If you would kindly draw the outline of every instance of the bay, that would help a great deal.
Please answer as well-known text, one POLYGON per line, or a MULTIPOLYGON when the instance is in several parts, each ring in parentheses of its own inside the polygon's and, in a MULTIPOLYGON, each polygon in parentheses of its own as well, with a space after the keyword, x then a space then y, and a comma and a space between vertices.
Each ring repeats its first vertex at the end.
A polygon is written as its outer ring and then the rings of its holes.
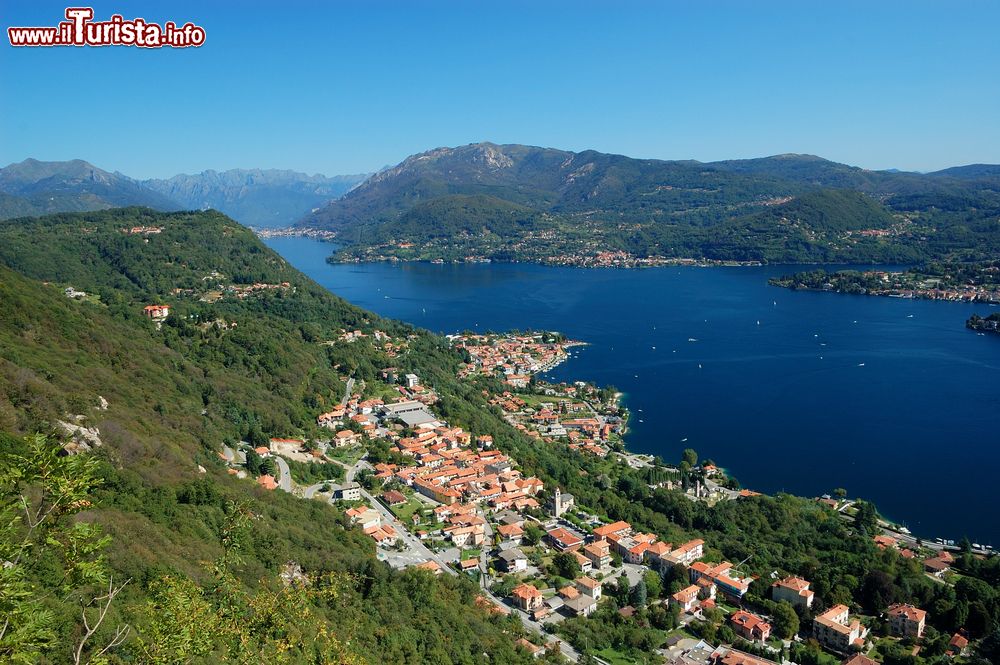
POLYGON ((1000 512, 994 510, 1000 465, 1000 337, 978 335, 963 328, 969 314, 996 311, 984 305, 791 291, 767 285, 767 278, 799 270, 802 265, 729 268, 579 269, 517 264, 326 264, 332 245, 305 238, 271 238, 265 242, 323 287, 361 307, 441 333, 517 329, 556 330, 588 343, 545 378, 562 381, 585 380, 620 388, 633 415, 627 447, 675 462, 687 446, 724 467, 752 490, 816 496, 844 486, 850 494, 874 501, 882 513, 925 538, 968 538, 984 544, 1000 543, 1000 512))

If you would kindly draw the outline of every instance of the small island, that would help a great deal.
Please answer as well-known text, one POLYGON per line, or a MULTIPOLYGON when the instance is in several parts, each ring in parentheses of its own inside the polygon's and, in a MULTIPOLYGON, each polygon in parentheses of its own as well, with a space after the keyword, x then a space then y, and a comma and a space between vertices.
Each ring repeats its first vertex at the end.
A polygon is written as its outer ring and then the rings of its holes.
POLYGON ((990 332, 996 334, 1000 334, 1000 313, 993 313, 986 317, 982 317, 976 314, 972 315, 966 322, 966 327, 977 332, 990 332))

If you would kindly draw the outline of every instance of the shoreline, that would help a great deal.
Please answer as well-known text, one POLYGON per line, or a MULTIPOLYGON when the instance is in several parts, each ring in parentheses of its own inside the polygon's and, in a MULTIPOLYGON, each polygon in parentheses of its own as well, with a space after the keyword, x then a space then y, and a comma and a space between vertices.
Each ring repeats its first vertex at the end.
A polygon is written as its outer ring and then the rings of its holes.
MULTIPOLYGON (((897 521, 881 512, 876 504, 859 495, 845 500, 854 502, 859 500, 866 501, 875 505, 881 528, 885 531, 889 531, 904 539, 922 543, 924 547, 939 548, 943 550, 960 551, 959 543, 961 539, 938 537, 925 537, 912 532, 905 522, 897 521)), ((631 431, 630 422, 632 413, 623 400, 628 395, 623 391, 616 391, 614 399, 616 404, 623 412, 623 428, 620 436, 624 455, 641 455, 653 458, 661 455, 632 450, 627 439, 631 431)), ((731 467, 721 465, 716 462, 716 467, 727 476, 731 477, 729 471, 731 467)), ((984 544, 968 533, 961 537, 967 539, 972 543, 984 544)), ((994 550, 974 549, 974 553, 987 555, 994 550)), ((571 357, 567 354, 563 359, 553 365, 555 367, 571 357)), ((574 342, 573 345, 590 345, 586 342, 574 342)), ((543 372, 536 372, 532 376, 538 376, 543 372)), ((772 497, 775 494, 762 493, 772 497)), ((841 511, 837 510, 838 514, 844 515, 841 511)), ((802 497, 806 499, 819 497, 802 497)))

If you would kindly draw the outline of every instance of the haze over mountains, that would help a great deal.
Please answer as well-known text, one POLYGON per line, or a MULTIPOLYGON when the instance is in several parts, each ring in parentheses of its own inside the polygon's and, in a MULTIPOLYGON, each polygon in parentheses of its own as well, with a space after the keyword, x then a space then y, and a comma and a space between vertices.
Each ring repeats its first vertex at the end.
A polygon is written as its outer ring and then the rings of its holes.
POLYGON ((88 211, 136 205, 163 211, 186 209, 217 209, 246 225, 256 227, 287 226, 315 208, 340 196, 367 176, 353 175, 328 177, 281 170, 237 169, 221 172, 207 171, 194 175, 178 175, 168 179, 136 180, 117 172, 111 173, 82 160, 47 162, 28 159, 0 169, 0 219, 63 212, 88 211))
POLYGON ((311 175, 288 170, 235 169, 221 172, 209 170, 193 175, 181 174, 168 179, 153 179, 142 181, 143 185, 181 204, 188 209, 217 209, 245 224, 254 227, 276 227, 287 226, 315 208, 341 196, 366 178, 367 174, 333 176, 311 175))
POLYGON ((395 167, 384 170, 300 222, 300 226, 333 230, 348 247, 345 258, 452 258, 470 255, 491 259, 536 260, 547 258, 532 250, 541 244, 544 252, 624 251, 637 256, 687 257, 729 260, 802 261, 911 261, 943 254, 975 255, 988 247, 996 248, 1000 230, 1000 168, 987 165, 959 167, 931 174, 866 170, 808 155, 788 154, 756 159, 713 162, 648 160, 588 151, 578 153, 530 146, 481 143, 452 148, 440 148, 409 157, 395 167))

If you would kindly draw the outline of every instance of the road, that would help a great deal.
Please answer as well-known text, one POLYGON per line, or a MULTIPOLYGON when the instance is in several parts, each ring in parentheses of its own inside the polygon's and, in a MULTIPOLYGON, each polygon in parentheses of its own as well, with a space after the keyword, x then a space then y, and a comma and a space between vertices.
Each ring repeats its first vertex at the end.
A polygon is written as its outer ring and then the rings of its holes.
POLYGON ((353 387, 356 380, 352 377, 347 380, 344 396, 341 401, 341 406, 346 406, 348 400, 352 392, 353 387))
POLYGON ((279 472, 278 484, 279 488, 286 492, 292 493, 292 482, 289 469, 286 461, 281 456, 274 455, 273 458, 276 462, 279 472))

